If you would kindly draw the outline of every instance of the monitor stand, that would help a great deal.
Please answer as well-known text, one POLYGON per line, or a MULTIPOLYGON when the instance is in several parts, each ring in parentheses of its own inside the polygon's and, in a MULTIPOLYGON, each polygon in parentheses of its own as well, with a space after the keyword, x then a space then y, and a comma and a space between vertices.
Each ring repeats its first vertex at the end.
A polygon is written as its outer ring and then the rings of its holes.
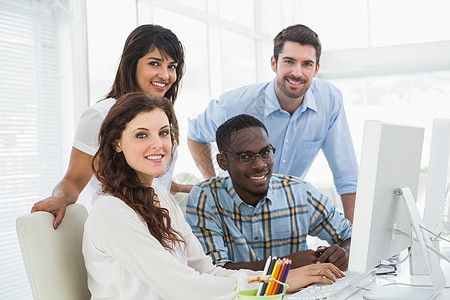
POLYGON ((421 228, 424 226, 421 218, 415 203, 414 198, 409 188, 401 188, 394 190, 398 199, 405 202, 410 220, 411 224, 412 232, 415 236, 417 240, 425 262, 425 264, 429 272, 431 281, 433 287, 427 288, 422 287, 388 286, 381 286, 375 287, 369 292, 363 295, 364 299, 369 299, 373 300, 377 299, 434 299, 445 286, 446 280, 436 254, 428 251, 427 247, 432 248, 432 244, 427 232, 421 228))

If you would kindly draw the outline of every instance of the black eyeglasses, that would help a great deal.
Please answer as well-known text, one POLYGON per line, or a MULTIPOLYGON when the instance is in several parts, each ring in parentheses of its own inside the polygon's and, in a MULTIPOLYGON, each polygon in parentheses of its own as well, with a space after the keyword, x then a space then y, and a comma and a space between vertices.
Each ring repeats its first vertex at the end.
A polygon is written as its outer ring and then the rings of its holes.
POLYGON ((222 151, 221 154, 229 154, 239 159, 242 164, 249 164, 253 163, 257 155, 258 156, 264 161, 267 161, 271 159, 276 150, 270 143, 268 147, 260 151, 259 153, 247 152, 234 153, 222 151))

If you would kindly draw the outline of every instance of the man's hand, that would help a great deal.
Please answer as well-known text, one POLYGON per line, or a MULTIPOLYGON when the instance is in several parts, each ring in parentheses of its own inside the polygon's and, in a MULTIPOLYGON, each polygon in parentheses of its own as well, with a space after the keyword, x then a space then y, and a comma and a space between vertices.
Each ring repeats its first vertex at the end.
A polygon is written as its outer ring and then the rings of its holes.
POLYGON ((304 266, 311 264, 315 264, 320 256, 320 255, 321 254, 316 251, 312 250, 303 250, 294 253, 288 256, 288 257, 292 259, 292 263, 291 268, 296 268, 304 266))
POLYGON ((348 269, 348 260, 347 251, 343 248, 336 244, 333 244, 329 247, 318 247, 316 251, 315 251, 319 256, 319 257, 316 262, 321 263, 328 262, 333 264, 341 270, 344 271, 348 269))

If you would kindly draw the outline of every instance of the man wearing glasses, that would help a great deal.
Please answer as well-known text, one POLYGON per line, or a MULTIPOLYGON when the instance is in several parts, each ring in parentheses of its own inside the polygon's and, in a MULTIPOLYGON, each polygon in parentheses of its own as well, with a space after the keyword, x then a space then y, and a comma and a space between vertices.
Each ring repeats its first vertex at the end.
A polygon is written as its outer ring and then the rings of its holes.
POLYGON ((349 221, 336 211, 331 201, 310 184, 295 177, 272 174, 273 156, 276 150, 270 143, 267 129, 262 122, 249 115, 241 114, 228 120, 217 129, 216 140, 220 153, 216 157, 220 168, 228 172, 228 177, 213 177, 198 184, 191 190, 186 209, 186 218, 203 247, 205 253, 211 256, 214 263, 229 269, 243 268, 257 270, 262 270, 268 256, 289 257, 293 260, 292 268, 318 262, 331 262, 342 270, 346 270, 348 266, 348 253, 352 229, 349 221), (313 235, 327 241, 331 246, 307 251, 306 236, 313 235))

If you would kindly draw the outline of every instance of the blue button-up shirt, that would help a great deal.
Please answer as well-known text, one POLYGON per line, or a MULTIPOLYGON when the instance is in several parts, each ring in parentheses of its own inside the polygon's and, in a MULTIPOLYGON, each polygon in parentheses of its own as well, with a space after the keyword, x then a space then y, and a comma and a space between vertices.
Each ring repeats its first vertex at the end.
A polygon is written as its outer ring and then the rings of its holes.
POLYGON ((273 175, 270 181, 267 196, 259 201, 255 207, 244 203, 234 190, 230 177, 215 177, 198 184, 192 189, 187 202, 186 219, 202 245, 205 253, 211 256, 214 263, 222 266, 228 262, 251 262, 263 260, 270 255, 280 257, 286 256, 298 251, 307 249, 306 239, 307 235, 316 236, 331 243, 340 243, 351 237, 352 228, 348 220, 336 211, 331 201, 310 184, 295 177, 273 175))
POLYGON ((304 178, 321 148, 331 168, 336 189, 339 194, 355 193, 358 174, 358 166, 348 125, 343 104, 341 92, 327 81, 314 78, 310 87, 305 95, 303 102, 292 115, 281 108, 275 93, 274 81, 267 83, 248 86, 224 93, 219 99, 213 99, 209 104, 206 110, 195 118, 189 120, 188 138, 194 141, 202 143, 214 142, 216 129, 228 119, 239 114, 244 113, 251 115, 263 122, 268 129, 270 142, 276 149, 273 172, 280 174, 286 174, 304 178))

